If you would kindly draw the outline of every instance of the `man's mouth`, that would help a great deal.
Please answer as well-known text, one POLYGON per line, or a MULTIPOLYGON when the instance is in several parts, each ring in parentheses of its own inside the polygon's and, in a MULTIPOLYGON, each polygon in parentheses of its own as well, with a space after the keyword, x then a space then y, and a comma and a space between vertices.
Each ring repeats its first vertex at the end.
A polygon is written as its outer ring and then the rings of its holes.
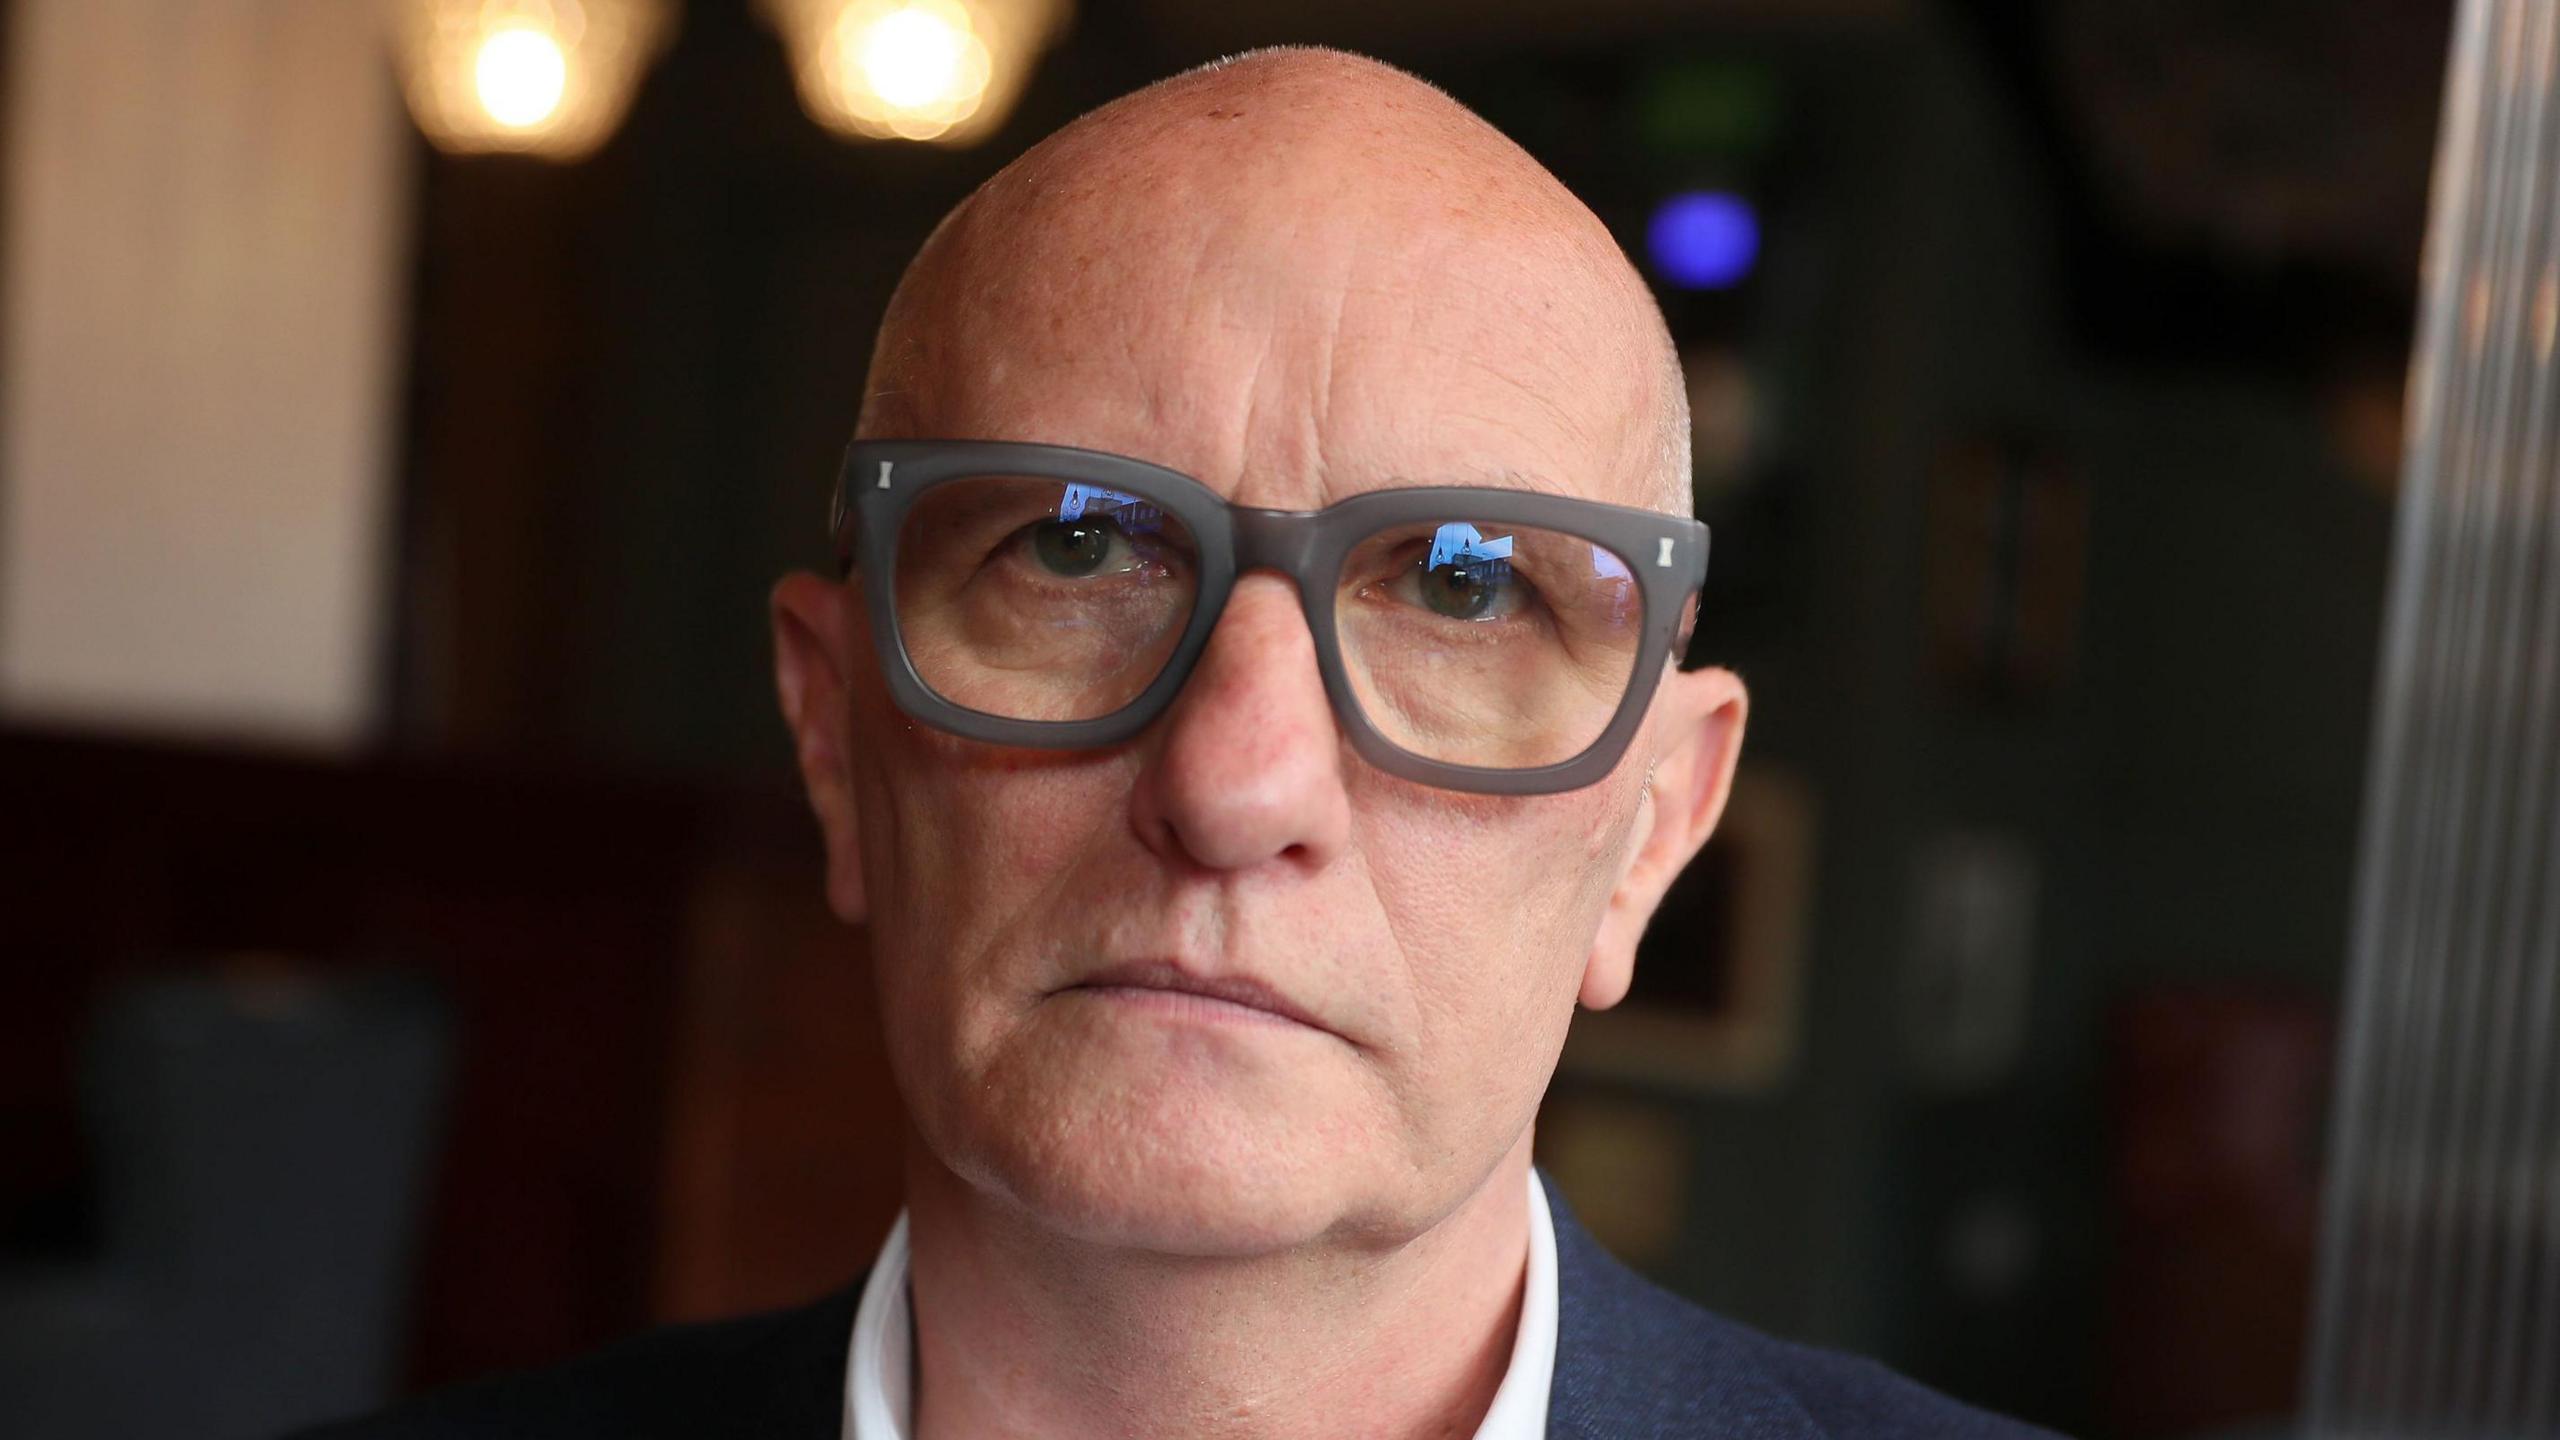
POLYGON ((1331 1033, 1330 1029, 1267 983, 1244 976, 1201 976, 1168 962, 1137 962, 1108 967, 1061 989, 1059 993, 1086 992, 1105 998, 1169 1008, 1192 1018, 1246 1023, 1293 1024, 1331 1033))

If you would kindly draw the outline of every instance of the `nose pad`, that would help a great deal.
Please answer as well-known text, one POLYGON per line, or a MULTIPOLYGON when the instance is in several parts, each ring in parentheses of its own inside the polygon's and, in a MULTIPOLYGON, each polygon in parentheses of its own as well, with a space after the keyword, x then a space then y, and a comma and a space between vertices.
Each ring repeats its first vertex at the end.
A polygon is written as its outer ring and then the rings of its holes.
POLYGON ((1343 782, 1340 739, 1304 613, 1286 579, 1250 574, 1239 581, 1181 692, 1163 718, 1132 795, 1132 821, 1143 841, 1162 856, 1213 870, 1240 870, 1278 859, 1312 870, 1330 864, 1348 840, 1348 801, 1343 782))

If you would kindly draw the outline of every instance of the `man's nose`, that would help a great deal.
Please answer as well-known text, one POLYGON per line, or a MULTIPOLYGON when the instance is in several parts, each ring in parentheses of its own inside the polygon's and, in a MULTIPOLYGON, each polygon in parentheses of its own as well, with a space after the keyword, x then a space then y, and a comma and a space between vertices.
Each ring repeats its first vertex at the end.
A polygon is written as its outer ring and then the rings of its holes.
POLYGON ((1220 871, 1244 870, 1274 859, 1312 871, 1329 865, 1347 842, 1350 818, 1341 769, 1341 746, 1304 615, 1288 582, 1266 574, 1240 579, 1194 670, 1164 718, 1134 789, 1132 819, 1143 841, 1160 855, 1220 871))

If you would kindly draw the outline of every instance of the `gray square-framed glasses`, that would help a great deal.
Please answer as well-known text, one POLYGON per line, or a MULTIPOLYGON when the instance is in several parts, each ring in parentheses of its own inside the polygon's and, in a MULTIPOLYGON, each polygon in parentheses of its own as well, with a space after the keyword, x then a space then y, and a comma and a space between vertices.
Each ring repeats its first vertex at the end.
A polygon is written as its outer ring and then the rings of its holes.
POLYGON ((1242 573, 1271 570, 1294 581, 1332 711, 1364 760, 1405 780, 1464 791, 1520 795, 1572 790, 1605 777, 1634 737, 1667 662, 1686 647, 1707 565, 1709 529, 1682 516, 1522 490, 1457 486, 1384 489, 1349 497, 1316 512, 1237 507, 1189 476, 1140 459, 1058 445, 985 441, 858 441, 847 447, 830 520, 840 573, 857 571, 891 696, 915 720, 971 739, 1040 749, 1107 747, 1133 738, 1165 710, 1190 674, 1242 573))

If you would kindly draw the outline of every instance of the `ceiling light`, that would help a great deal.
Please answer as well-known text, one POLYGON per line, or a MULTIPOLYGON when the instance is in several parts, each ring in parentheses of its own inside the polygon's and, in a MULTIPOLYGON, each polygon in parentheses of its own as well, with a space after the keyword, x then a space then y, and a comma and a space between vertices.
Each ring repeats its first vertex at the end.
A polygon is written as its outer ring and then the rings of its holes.
POLYGON ((1065 20, 1066 0, 760 0, 761 8, 789 46, 803 108, 829 130, 851 137, 969 143, 992 131, 1010 111, 1033 63, 1065 20))
POLYGON ((434 144, 454 153, 511 152, 564 160, 581 158, 602 144, 624 117, 643 71, 672 32, 673 12, 668 0, 405 0, 398 38, 403 82, 413 117, 434 144))

